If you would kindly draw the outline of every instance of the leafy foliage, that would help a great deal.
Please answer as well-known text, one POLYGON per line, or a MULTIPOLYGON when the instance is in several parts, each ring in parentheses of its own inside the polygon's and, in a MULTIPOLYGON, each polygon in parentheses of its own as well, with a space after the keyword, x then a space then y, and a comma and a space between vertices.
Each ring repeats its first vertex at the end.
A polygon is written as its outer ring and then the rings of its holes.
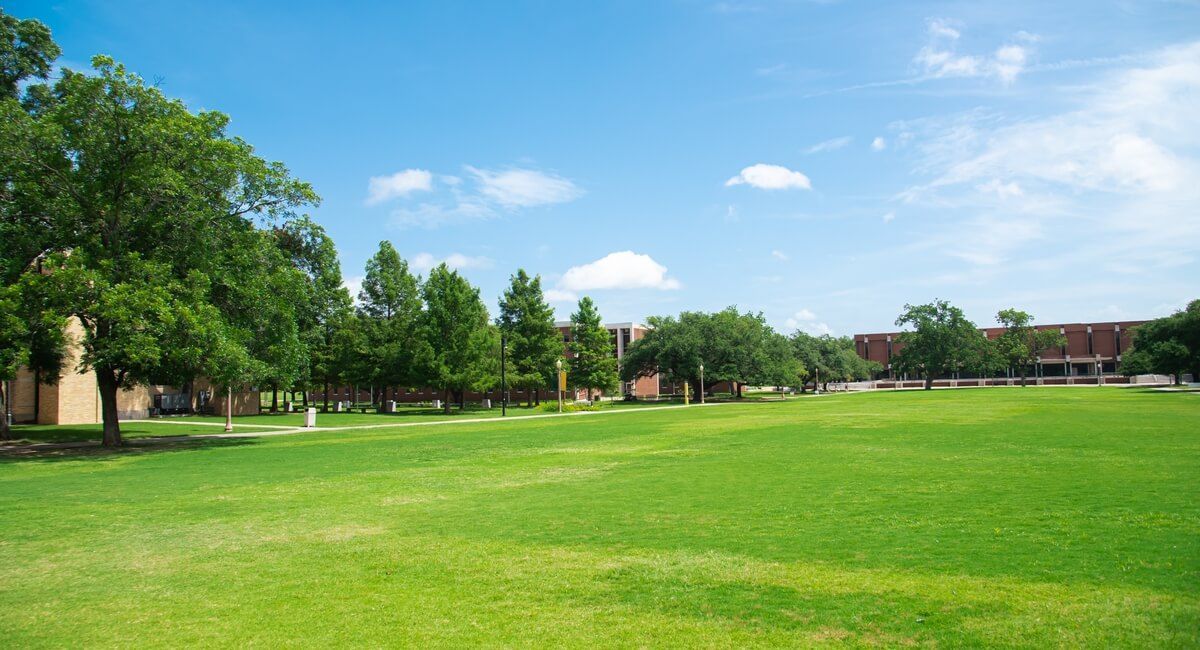
POLYGON ((571 315, 571 340, 568 347, 571 354, 569 377, 572 386, 586 390, 590 402, 593 391, 614 390, 619 382, 615 350, 609 331, 603 327, 599 313, 590 297, 585 296, 580 299, 576 312, 571 315))
POLYGON ((555 326, 553 309, 547 304, 542 289, 540 276, 530 277, 523 268, 510 278, 510 285, 499 300, 500 312, 496 322, 506 338, 510 363, 507 373, 511 387, 525 388, 531 402, 538 389, 553 385, 555 381, 555 362, 562 357, 563 345, 559 331, 555 326))
POLYGON ((898 340, 904 347, 896 356, 893 365, 902 372, 920 375, 925 378, 925 389, 931 389, 934 378, 963 370, 984 370, 995 364, 995 358, 989 341, 973 322, 967 319, 960 309, 951 305, 947 301, 937 300, 932 303, 921 305, 905 305, 905 311, 896 321, 897 326, 911 326, 913 330, 902 333, 898 340))
MULTIPOLYGON (((487 311, 479 296, 479 291, 456 272, 442 264, 431 270, 429 277, 422 286, 422 294, 426 308, 421 317, 421 330, 429 353, 425 376, 428 383, 448 393, 488 389, 495 383, 498 359, 498 334, 490 324, 487 311)), ((447 399, 443 408, 449 413, 451 400, 447 399)))
POLYGON ((1127 375, 1150 373, 1170 374, 1174 376, 1176 383, 1181 383, 1183 373, 1191 372, 1194 377, 1200 377, 1200 300, 1192 300, 1186 308, 1171 315, 1142 324, 1134 332, 1134 348, 1123 356, 1121 371, 1127 375))

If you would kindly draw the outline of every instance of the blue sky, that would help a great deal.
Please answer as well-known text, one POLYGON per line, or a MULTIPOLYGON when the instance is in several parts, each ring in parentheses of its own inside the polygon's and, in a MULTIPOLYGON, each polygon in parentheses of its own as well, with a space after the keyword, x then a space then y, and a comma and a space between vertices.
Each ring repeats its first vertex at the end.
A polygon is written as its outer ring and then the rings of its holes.
POLYGON ((542 275, 563 318, 577 295, 592 295, 609 322, 735 304, 758 311, 779 329, 848 334, 889 330, 904 303, 948 298, 983 327, 1001 307, 1024 307, 1042 323, 1160 317, 1200 294, 1200 6, 1196 2, 724 2, 423 3, 344 3, 336 9, 314 3, 16 2, 5 10, 50 24, 68 67, 81 67, 96 53, 108 53, 193 107, 230 113, 233 131, 313 184, 324 201, 312 214, 334 236, 351 283, 382 238, 419 268, 447 259, 480 287, 490 308, 517 267, 542 275))

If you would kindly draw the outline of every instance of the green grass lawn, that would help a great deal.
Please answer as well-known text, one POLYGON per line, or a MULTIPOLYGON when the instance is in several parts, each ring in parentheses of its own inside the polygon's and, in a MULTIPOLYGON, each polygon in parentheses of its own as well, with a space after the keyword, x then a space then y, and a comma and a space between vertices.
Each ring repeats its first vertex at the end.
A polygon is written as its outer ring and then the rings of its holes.
POLYGON ((886 392, 664 411, 409 428, 375 429, 201 442, 109 454, 0 459, 0 646, 379 645, 657 646, 850 645, 1197 646, 1200 636, 1200 395, 1112 388, 999 388, 932 392, 886 392))

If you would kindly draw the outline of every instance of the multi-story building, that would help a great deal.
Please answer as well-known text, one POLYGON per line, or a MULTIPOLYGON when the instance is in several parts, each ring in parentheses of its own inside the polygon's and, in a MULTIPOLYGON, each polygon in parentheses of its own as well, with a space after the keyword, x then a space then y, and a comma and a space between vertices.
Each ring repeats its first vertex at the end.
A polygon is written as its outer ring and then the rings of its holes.
MULTIPOLYGON (((1133 345, 1132 330, 1146 321, 1123 321, 1119 322, 1052 324, 1035 326, 1039 330, 1059 331, 1065 338, 1067 343, 1060 348, 1045 350, 1027 371, 1029 377, 1054 378, 1095 377, 1118 374, 1122 357, 1133 345)), ((909 379, 899 375, 891 363, 904 345, 899 339, 900 331, 891 333, 857 334, 854 338, 857 353, 861 358, 877 362, 884 368, 879 378, 894 379, 909 379)), ((1004 327, 982 328, 989 339, 995 339, 1004 332, 1004 327)), ((977 376, 964 373, 957 377, 944 377, 939 379, 969 379, 977 376)), ((1020 375, 1020 369, 1008 369, 1007 375, 1020 375)))

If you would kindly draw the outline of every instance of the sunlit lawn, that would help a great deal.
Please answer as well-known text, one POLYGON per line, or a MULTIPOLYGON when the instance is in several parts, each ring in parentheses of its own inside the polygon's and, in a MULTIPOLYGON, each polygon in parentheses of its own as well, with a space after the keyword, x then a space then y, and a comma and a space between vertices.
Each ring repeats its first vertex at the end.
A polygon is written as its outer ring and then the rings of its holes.
POLYGON ((1200 395, 1110 388, 1001 388, 854 395, 598 416, 300 434, 77 456, 0 458, 0 646, 338 645, 704 646, 854 644, 1196 646, 1200 639, 1200 395))

